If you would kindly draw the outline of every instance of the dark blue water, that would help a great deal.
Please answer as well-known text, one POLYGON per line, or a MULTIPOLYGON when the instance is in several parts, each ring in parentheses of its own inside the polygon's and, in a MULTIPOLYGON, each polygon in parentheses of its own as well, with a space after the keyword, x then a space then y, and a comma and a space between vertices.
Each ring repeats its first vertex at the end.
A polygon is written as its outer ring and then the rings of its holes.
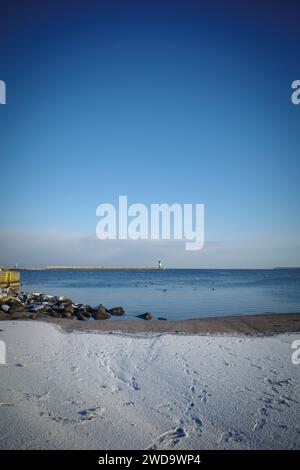
POLYGON ((107 307, 122 306, 126 309, 126 318, 136 318, 136 315, 149 311, 156 317, 161 316, 171 319, 180 319, 215 316, 250 314, 300 312, 300 270, 278 269, 270 270, 186 270, 166 269, 162 271, 133 271, 129 270, 109 271, 44 270, 28 271, 21 271, 22 290, 67 296, 78 302, 94 305, 102 303, 107 307))

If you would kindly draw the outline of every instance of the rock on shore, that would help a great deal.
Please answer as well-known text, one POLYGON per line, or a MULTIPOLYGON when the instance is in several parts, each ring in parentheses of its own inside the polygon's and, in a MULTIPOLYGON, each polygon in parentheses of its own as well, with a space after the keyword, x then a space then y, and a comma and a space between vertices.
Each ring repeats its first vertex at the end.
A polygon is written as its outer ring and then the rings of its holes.
POLYGON ((55 296, 38 293, 30 293, 20 292, 10 288, 5 289, 0 289, 0 320, 35 319, 45 316, 50 316, 56 318, 76 319, 83 321, 90 319, 101 320, 107 319, 114 315, 125 315, 125 310, 121 307, 114 307, 109 310, 101 304, 98 307, 94 308, 87 304, 76 303, 64 296, 55 296))
POLYGON ((152 318, 152 314, 150 312, 146 312, 146 313, 139 315, 136 317, 146 320, 151 320, 152 318))

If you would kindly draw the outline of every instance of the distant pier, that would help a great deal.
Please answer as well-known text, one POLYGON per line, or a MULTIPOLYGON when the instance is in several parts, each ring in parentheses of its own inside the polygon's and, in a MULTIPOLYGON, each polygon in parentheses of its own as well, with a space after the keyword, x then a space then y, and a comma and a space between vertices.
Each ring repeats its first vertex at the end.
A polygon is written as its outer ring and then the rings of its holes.
POLYGON ((144 271, 142 270, 160 271, 165 269, 161 266, 151 267, 146 266, 142 267, 138 266, 134 267, 116 266, 118 267, 110 266, 16 266, 18 267, 10 266, 1 266, 6 271, 13 271, 36 270, 137 270, 144 271))

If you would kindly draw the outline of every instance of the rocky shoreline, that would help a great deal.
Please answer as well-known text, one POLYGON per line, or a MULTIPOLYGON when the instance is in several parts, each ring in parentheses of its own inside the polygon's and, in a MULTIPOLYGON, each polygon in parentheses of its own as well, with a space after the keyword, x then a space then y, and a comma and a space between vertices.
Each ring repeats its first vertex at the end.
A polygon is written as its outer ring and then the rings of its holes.
POLYGON ((121 316, 125 314, 124 308, 119 306, 108 309, 101 304, 95 308, 87 304, 83 304, 74 302, 69 298, 62 296, 54 296, 45 294, 20 292, 10 288, 0 289, 0 320, 32 319, 33 320, 49 317, 58 319, 63 318, 72 320, 76 319, 82 321, 91 319, 98 320, 103 320, 108 319, 112 316, 121 316))
MULTIPOLYGON (((45 318, 77 320, 84 321, 91 319, 98 320, 105 320, 115 316, 119 317, 125 315, 125 309, 119 306, 108 309, 103 304, 99 304, 96 308, 91 305, 73 302, 73 300, 64 296, 55 296, 46 294, 21 292, 11 288, 0 289, 0 320, 6 320, 29 319, 33 320, 45 318)), ((136 316, 145 320, 152 320, 152 314, 147 312, 136 316)), ((167 320, 162 317, 158 317, 158 320, 167 320)))

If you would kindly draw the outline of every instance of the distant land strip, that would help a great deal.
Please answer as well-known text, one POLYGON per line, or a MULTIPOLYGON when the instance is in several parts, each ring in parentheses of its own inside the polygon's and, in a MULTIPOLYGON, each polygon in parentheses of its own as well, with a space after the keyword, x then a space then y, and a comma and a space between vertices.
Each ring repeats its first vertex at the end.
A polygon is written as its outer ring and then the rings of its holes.
POLYGON ((159 271, 165 268, 159 267, 128 267, 122 266, 118 267, 100 266, 43 266, 5 266, 1 266, 0 265, 1 269, 12 271, 33 270, 60 270, 58 269, 65 270, 152 270, 159 271))

